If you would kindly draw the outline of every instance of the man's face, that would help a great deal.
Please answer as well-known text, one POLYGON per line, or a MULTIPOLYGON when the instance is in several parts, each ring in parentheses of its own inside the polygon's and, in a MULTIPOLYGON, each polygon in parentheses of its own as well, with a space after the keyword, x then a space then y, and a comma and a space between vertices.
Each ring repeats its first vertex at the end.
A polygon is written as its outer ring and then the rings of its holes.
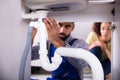
POLYGON ((59 29, 58 36, 63 40, 65 40, 68 36, 69 38, 69 36, 73 30, 74 28, 74 22, 59 22, 58 25, 59 25, 59 29))

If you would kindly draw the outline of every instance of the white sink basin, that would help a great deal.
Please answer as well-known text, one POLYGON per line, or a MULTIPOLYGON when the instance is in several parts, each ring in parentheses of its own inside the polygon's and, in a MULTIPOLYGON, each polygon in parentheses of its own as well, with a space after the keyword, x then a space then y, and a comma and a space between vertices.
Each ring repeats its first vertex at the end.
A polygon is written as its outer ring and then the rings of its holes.
POLYGON ((84 9, 87 5, 88 4, 88 0, 24 0, 25 6, 32 10, 43 9, 48 9, 56 11, 57 10, 65 10, 63 9, 68 10, 80 10, 84 9))

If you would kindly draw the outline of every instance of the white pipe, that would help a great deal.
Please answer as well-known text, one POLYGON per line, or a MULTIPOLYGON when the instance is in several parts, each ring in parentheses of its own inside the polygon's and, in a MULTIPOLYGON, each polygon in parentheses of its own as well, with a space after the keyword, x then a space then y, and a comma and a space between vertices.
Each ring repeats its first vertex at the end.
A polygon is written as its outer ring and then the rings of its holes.
POLYGON ((81 58, 87 62, 90 66, 92 71, 93 79, 94 80, 104 80, 104 76, 103 69, 101 65, 101 64, 97 58, 98 57, 94 57, 96 56, 94 55, 90 52, 81 48, 69 48, 61 47, 57 49, 56 48, 55 54, 59 54, 61 56, 65 56, 69 57, 80 58, 81 60, 81 58))
POLYGON ((48 71, 52 71, 58 68, 62 61, 62 58, 56 54, 55 57, 56 58, 58 58, 58 61, 56 61, 57 59, 54 61, 52 61, 52 65, 50 62, 47 55, 48 54, 47 47, 47 43, 46 45, 47 41, 47 33, 46 35, 47 31, 46 33, 46 28, 44 24, 44 23, 41 22, 43 21, 39 21, 41 25, 40 26, 40 48, 39 52, 40 56, 40 62, 44 69, 48 71))
POLYGON ((38 23, 37 22, 37 27, 40 31, 38 33, 40 37, 39 41, 40 45, 39 43, 40 48, 39 52, 40 56, 40 63, 43 67, 44 69, 48 71, 52 71, 58 68, 62 61, 62 58, 56 54, 55 57, 55 58, 58 58, 59 59, 57 62, 57 59, 55 61, 54 60, 52 64, 50 63, 48 58, 47 55, 48 54, 47 47, 47 33, 46 28, 43 22, 42 23, 42 19, 47 17, 47 15, 48 11, 38 11, 36 16, 39 16, 38 23))
MULTIPOLYGON (((40 30, 38 34, 40 35, 39 44, 40 42, 40 47, 42 48, 39 52, 42 52, 47 50, 47 47, 46 40, 47 42, 46 38, 47 40, 46 28, 43 22, 42 23, 42 19, 47 17, 47 15, 48 11, 38 11, 37 14, 39 14, 38 25, 38 29, 40 30)), ((41 53, 41 54, 42 54, 43 53, 41 53)))
POLYGON ((46 28, 43 22, 42 23, 42 19, 46 17, 47 15, 47 11, 44 12, 40 11, 39 14, 41 14, 38 20, 38 28, 40 31, 40 41, 39 39, 40 43, 40 48, 39 52, 40 56, 40 61, 41 65, 45 70, 50 71, 56 70, 60 65, 62 62, 62 57, 60 56, 65 56, 77 58, 81 58, 87 62, 90 66, 92 70, 93 78, 93 80, 104 80, 103 70, 100 62, 99 61, 93 54, 86 50, 78 48, 77 49, 75 48, 65 48, 61 47, 57 49, 56 50, 53 58, 52 59, 52 63, 50 63, 50 62, 47 55, 48 54, 47 47, 47 35, 46 28))

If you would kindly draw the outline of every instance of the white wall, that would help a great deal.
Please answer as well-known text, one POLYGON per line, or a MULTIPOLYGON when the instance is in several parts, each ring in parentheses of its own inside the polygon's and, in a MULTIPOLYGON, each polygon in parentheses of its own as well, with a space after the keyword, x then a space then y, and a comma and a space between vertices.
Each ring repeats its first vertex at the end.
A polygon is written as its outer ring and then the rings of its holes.
POLYGON ((78 38, 84 39, 85 40, 88 34, 91 30, 91 29, 93 22, 98 21, 113 21, 113 14, 112 16, 111 12, 113 8, 113 4, 106 4, 98 5, 100 4, 95 5, 97 4, 92 5, 94 4, 89 4, 87 8, 83 11, 81 12, 82 11, 77 11, 72 13, 64 14, 66 13, 56 12, 51 13, 47 16, 55 18, 58 22, 61 21, 74 21, 76 24, 75 30, 73 31, 72 35, 78 38))
MULTIPOLYGON (((19 70, 20 62, 25 46, 27 35, 28 23, 27 25, 28 21, 26 21, 22 20, 21 15, 21 4, 20 0, 0 0, 0 80, 18 80, 18 76, 19 70)), ((28 66, 29 72, 28 70, 27 75, 31 76, 30 75, 30 69, 28 66)), ((30 65, 30 62, 29 63, 30 65)))

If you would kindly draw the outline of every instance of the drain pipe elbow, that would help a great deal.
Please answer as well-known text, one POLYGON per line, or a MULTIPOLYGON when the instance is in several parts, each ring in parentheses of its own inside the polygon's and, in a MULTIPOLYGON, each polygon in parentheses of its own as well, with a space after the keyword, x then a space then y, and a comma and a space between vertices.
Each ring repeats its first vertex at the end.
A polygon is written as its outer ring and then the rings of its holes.
POLYGON ((59 47, 61 48, 57 48, 56 53, 62 56, 72 57, 81 59, 81 58, 87 62, 90 66, 92 71, 93 79, 94 80, 104 80, 104 75, 102 66, 100 62, 95 55, 94 56, 91 52, 84 49, 78 48, 80 49, 76 48, 71 48, 59 47))
POLYGON ((52 63, 50 63, 50 62, 47 55, 47 51, 44 51, 44 53, 43 51, 41 55, 40 53, 40 61, 41 65, 43 68, 44 69, 48 71, 53 71, 57 69, 60 65, 62 62, 62 57, 56 53, 55 54, 53 58, 52 59, 52 63))

